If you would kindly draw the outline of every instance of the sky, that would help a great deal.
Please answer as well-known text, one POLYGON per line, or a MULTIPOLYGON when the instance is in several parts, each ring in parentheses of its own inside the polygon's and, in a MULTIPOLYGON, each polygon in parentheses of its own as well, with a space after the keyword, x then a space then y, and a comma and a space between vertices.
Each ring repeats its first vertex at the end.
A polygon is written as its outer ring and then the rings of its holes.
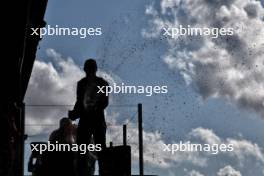
MULTIPOLYGON (((219 176, 264 175, 264 120, 264 101, 264 59, 263 55, 264 43, 264 9, 260 1, 240 0, 223 1, 217 0, 199 0, 195 1, 187 0, 168 0, 152 1, 132 0, 94 1, 84 1, 57 0, 49 1, 45 18, 47 25, 67 27, 101 27, 103 32, 102 36, 94 36, 83 39, 75 36, 68 37, 62 36, 44 36, 40 43, 35 64, 25 100, 27 104, 59 104, 70 105, 74 104, 76 85, 77 81, 84 76, 82 65, 87 58, 96 58, 99 68, 99 75, 103 77, 111 84, 125 83, 131 85, 168 85, 168 94, 156 95, 149 97, 138 95, 110 95, 110 105, 106 111, 106 120, 108 124, 107 139, 117 144, 122 141, 119 135, 122 124, 128 123, 128 136, 133 152, 133 172, 137 173, 137 138, 136 105, 141 102, 143 106, 145 172, 149 174, 165 175, 200 176, 219 176), (181 25, 202 26, 211 27, 217 26, 237 28, 241 30, 232 37, 213 39, 209 37, 181 37, 176 40, 162 37, 162 26, 175 27, 181 25), (202 143, 210 142, 232 144, 236 147, 234 152, 211 155, 205 152, 178 152, 173 155, 162 152, 162 144, 175 143, 181 141, 198 141, 202 143)), ((48 133, 56 128, 60 118, 66 115, 71 106, 61 107, 33 107, 27 106, 26 113, 27 131, 29 135, 28 142, 36 140, 46 140, 48 133)))

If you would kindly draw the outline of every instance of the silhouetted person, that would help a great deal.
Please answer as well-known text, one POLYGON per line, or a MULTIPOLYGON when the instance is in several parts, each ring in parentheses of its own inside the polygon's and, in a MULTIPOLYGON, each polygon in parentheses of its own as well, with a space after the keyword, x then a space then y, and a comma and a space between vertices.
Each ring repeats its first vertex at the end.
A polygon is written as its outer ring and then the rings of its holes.
POLYGON ((51 133, 50 138, 49 136, 49 141, 53 143, 56 143, 54 142, 58 141, 58 143, 67 144, 71 144, 76 143, 76 130, 72 122, 69 118, 68 118, 65 117, 60 120, 60 127, 51 133))
MULTIPOLYGON (((69 111, 69 117, 73 120, 80 118, 78 126, 77 135, 77 144, 90 144, 92 135, 95 144, 101 144, 102 149, 106 147, 106 126, 104 114, 104 110, 108 104, 108 97, 106 94, 99 91, 98 87, 103 87, 105 93, 105 87, 109 85, 104 79, 96 76, 97 68, 96 60, 91 59, 87 59, 84 65, 84 69, 86 76, 78 82, 77 87, 77 100, 75 105, 73 111, 69 111)), ((85 170, 82 166, 77 170, 81 173, 78 175, 85 175, 85 170)), ((80 165, 83 165, 85 162, 83 156, 79 155, 80 157, 80 165)), ((98 153, 98 157, 100 161, 100 153, 98 153)), ((99 164, 99 173, 101 168, 99 164)))
MULTIPOLYGON (((50 173, 50 175, 54 175, 55 176, 59 175, 70 176, 76 176, 77 158, 77 153, 76 153, 72 151, 52 151, 54 152, 49 152, 48 156, 49 164, 48 162, 50 173)), ((70 145, 76 143, 76 131, 75 127, 72 123, 72 121, 68 118, 62 118, 60 121, 60 127, 56 130, 51 133, 49 140, 52 143, 56 144, 56 142, 59 144, 68 144, 70 145)))

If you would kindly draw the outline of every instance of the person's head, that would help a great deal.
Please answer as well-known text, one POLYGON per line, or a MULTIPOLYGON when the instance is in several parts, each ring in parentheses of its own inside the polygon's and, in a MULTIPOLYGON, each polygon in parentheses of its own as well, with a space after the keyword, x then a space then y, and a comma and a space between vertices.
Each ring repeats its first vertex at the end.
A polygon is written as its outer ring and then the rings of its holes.
POLYGON ((88 75, 95 75, 97 71, 97 64, 95 60, 93 59, 88 59, 87 61, 86 59, 84 66, 84 70, 87 76, 88 75))
POLYGON ((61 119, 60 122, 60 129, 70 130, 72 126, 72 121, 68 118, 65 117, 61 119))

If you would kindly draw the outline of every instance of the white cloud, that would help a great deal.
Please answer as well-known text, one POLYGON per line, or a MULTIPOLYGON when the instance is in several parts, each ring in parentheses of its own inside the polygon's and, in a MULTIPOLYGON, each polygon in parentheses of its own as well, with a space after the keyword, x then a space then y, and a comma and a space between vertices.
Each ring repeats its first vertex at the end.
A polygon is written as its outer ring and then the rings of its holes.
MULTIPOLYGON (((72 58, 65 59, 58 53, 52 49, 48 49, 46 53, 48 56, 52 58, 54 62, 46 62, 38 60, 35 61, 25 100, 27 105, 72 105, 75 100, 76 82, 84 75, 81 69, 74 62, 72 58)), ((56 128, 57 128, 59 119, 67 115, 67 111, 73 107, 32 107, 28 106, 26 109, 26 124, 31 124, 26 128, 29 135, 33 135, 41 133, 48 133, 56 128)))
POLYGON ((204 176, 204 175, 197 171, 193 170, 191 171, 186 175, 189 176, 204 176))
POLYGON ((243 165, 242 163, 249 161, 254 162, 260 162, 263 166, 264 168, 264 154, 258 144, 252 142, 244 139, 238 139, 230 138, 222 139, 213 132, 212 130, 199 127, 194 129, 187 135, 191 141, 200 141, 200 143, 206 144, 225 144, 227 145, 232 144, 233 148, 233 152, 224 152, 223 155, 226 155, 231 157, 235 159, 239 165, 243 165), (254 161, 252 161, 253 158, 254 161))
POLYGON ((226 167, 222 168, 218 171, 217 176, 242 176, 240 172, 235 170, 235 169, 230 166, 224 166, 226 167))
POLYGON ((164 62, 168 64, 169 68, 178 70, 188 85, 192 83, 203 98, 214 97, 223 97, 232 102, 234 102, 239 106, 252 110, 264 116, 264 54, 264 24, 263 20, 264 10, 260 1, 254 0, 217 0, 213 1, 205 0, 161 0, 158 9, 153 5, 147 6, 146 13, 150 18, 150 27, 143 31, 144 37, 158 37, 162 36, 162 27, 179 27, 179 25, 190 25, 193 27, 231 27, 235 29, 235 35, 213 39, 211 37, 201 36, 197 37, 183 36, 176 39, 166 38, 169 47, 164 57, 164 62))
POLYGON ((264 163, 264 154, 262 153, 262 149, 256 144, 249 142, 251 141, 243 140, 227 139, 227 143, 232 144, 233 144, 234 150, 230 155, 231 155, 237 158, 240 162, 241 165, 244 161, 249 161, 253 159, 254 157, 255 161, 260 161, 258 162, 264 163))
POLYGON ((202 140, 204 142, 202 143, 213 144, 217 144, 221 143, 221 140, 212 130, 201 128, 202 127, 194 129, 189 133, 190 138, 191 137, 198 138, 202 140))
POLYGON ((54 63, 50 62, 46 62, 38 60, 35 62, 32 74, 28 88, 27 92, 26 101, 29 104, 73 104, 75 100, 75 90, 77 81, 84 76, 84 74, 77 64, 75 64, 72 58, 63 59, 59 53, 52 49, 47 49, 47 55, 53 59, 54 63))

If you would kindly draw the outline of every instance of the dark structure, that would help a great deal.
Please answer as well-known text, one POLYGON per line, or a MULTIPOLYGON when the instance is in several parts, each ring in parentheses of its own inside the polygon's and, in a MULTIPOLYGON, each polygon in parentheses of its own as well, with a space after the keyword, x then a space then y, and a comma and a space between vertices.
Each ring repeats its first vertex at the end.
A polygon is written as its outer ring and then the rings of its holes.
POLYGON ((100 161, 99 161, 102 168, 103 168, 101 174, 103 176, 113 176, 117 175, 124 176, 131 176, 131 146, 128 146, 127 143, 127 126, 125 125, 123 125, 123 146, 116 146, 114 147, 112 142, 110 143, 110 147, 102 151, 102 157, 100 161))
POLYGON ((100 161, 99 159, 100 164, 102 167, 103 168, 101 174, 99 175, 104 176, 131 176, 131 147, 126 145, 122 146, 114 146, 107 148, 106 149, 102 151, 102 157, 100 161))
POLYGON ((5 1, 5 4, 1 6, 2 10, 0 11, 4 12, 2 24, 4 30, 2 34, 3 38, 2 43, 4 46, 3 53, 4 57, 0 60, 1 71, 0 75, 2 80, 0 95, 0 115, 1 119, 0 128, 0 137, 1 141, 0 146, 0 176, 23 176, 24 144, 25 137, 24 132, 24 104, 23 102, 33 65, 37 48, 40 38, 36 35, 31 35, 31 28, 40 28, 45 26, 45 22, 43 21, 47 3, 47 0, 19 0, 17 1, 5 1))

